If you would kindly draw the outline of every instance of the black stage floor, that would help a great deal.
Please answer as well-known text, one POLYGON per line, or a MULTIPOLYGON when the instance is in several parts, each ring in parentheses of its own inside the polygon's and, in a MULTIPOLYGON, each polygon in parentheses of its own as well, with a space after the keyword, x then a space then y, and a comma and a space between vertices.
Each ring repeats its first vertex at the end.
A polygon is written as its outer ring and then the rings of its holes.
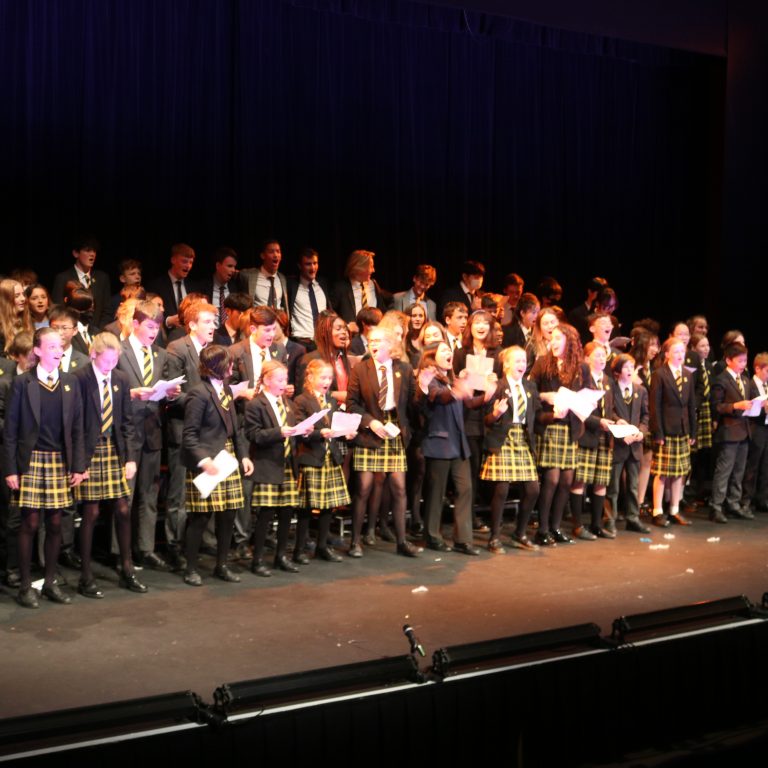
MULTIPOLYGON (((116 573, 97 564, 96 576, 107 597, 94 601, 73 594, 72 606, 57 606, 42 599, 39 611, 19 608, 6 588, 0 595, 0 628, 3 652, 0 664, 0 718, 190 689, 210 701, 213 690, 223 683, 407 654, 408 644, 401 631, 404 623, 412 624, 428 655, 440 647, 593 621, 609 635, 612 621, 619 616, 741 594, 758 603, 768 588, 768 516, 716 526, 700 514, 690 528, 652 529, 652 545, 668 545, 667 549, 654 549, 637 534, 621 531, 616 541, 579 542, 532 554, 513 550, 502 556, 426 552, 414 560, 396 556, 390 543, 366 549, 363 560, 345 559, 339 564, 314 561, 298 575, 275 572, 271 579, 258 578, 244 568, 242 584, 229 585, 210 578, 210 561, 203 559, 204 588, 186 587, 178 575, 144 570, 141 575, 151 592, 140 596, 118 589, 116 573)), ((63 570, 71 586, 77 583, 77 573, 63 570)))

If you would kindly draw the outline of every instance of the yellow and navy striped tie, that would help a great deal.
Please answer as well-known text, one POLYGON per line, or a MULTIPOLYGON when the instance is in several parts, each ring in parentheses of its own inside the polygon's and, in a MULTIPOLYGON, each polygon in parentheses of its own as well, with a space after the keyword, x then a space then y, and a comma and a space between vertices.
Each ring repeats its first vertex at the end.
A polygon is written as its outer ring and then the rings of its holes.
POLYGON ((113 408, 111 395, 109 385, 109 379, 105 378, 103 381, 102 392, 102 423, 101 430, 102 434, 108 433, 113 424, 113 408))
POLYGON ((152 361, 149 347, 145 346, 142 346, 143 356, 143 382, 144 386, 150 386, 152 379, 152 361))
POLYGON ((682 375, 679 369, 675 373, 675 382, 679 392, 682 396, 682 375))
POLYGON ((219 397, 221 405, 224 410, 229 410, 229 406, 232 401, 232 399, 229 394, 222 389, 219 397))
POLYGON ((526 403, 522 385, 518 383, 516 386, 516 408, 519 424, 525 424, 526 408, 526 403))
MULTIPOLYGON (((277 409, 279 417, 280 425, 282 427, 287 425, 287 414, 282 399, 278 397, 276 402, 277 404, 277 409)), ((284 456, 285 460, 288 460, 290 456, 290 438, 286 437, 284 439, 284 456)))

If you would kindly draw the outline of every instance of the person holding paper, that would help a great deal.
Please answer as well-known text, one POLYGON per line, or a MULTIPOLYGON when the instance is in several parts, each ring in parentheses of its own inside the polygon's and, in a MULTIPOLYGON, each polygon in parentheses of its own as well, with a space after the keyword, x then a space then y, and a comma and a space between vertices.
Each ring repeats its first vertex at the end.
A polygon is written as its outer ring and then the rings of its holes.
POLYGON ((650 429, 654 445, 651 473, 654 477, 653 490, 653 524, 660 527, 669 527, 670 520, 680 525, 692 524, 679 512, 684 481, 690 470, 690 446, 695 443, 696 427, 696 409, 693 380, 684 369, 686 342, 671 336, 664 343, 661 351, 665 362, 652 373, 649 404, 650 412, 650 429), (670 494, 670 518, 664 514, 663 505, 664 493, 667 488, 670 494))
POLYGON ((307 364, 302 393, 294 401, 297 419, 302 420, 325 409, 330 411, 315 426, 312 432, 299 440, 297 448, 299 469, 299 487, 300 503, 296 534, 296 545, 293 558, 295 562, 304 563, 309 562, 303 552, 307 536, 310 516, 313 510, 319 510, 317 543, 315 553, 316 557, 331 562, 339 562, 343 559, 328 545, 328 539, 332 510, 350 503, 350 498, 342 468, 343 457, 339 444, 340 435, 334 435, 331 429, 332 413, 337 411, 339 404, 329 392, 334 376, 334 370, 330 363, 320 359, 313 359, 307 364))
POLYGON ((232 536, 235 514, 243 505, 242 476, 239 467, 222 479, 205 499, 193 481, 201 471, 213 476, 220 472, 214 460, 223 450, 236 458, 246 476, 253 473, 253 464, 248 455, 247 446, 240 430, 228 381, 232 372, 232 358, 228 348, 218 345, 211 345, 201 349, 199 369, 201 381, 187 393, 182 438, 181 455, 186 471, 186 506, 188 514, 185 544, 187 564, 183 582, 191 586, 201 586, 203 582, 198 570, 198 556, 203 534, 211 515, 215 513, 216 547, 216 565, 212 575, 226 582, 238 583, 241 578, 227 566, 227 557, 232 536))
POLYGON ((517 516, 515 533, 510 536, 512 547, 535 552, 539 548, 527 537, 527 525, 540 491, 534 456, 534 429, 536 418, 541 409, 541 402, 535 384, 524 378, 528 361, 526 350, 516 345, 502 351, 500 355, 504 376, 497 386, 492 400, 486 405, 485 418, 484 460, 480 478, 492 482, 493 492, 491 503, 491 529, 488 548, 493 554, 505 554, 500 535, 504 508, 511 483, 519 483, 522 489, 522 497, 517 516))
MULTIPOLYGON (((385 480, 389 482, 398 554, 409 557, 416 557, 421 550, 405 540, 406 491, 405 487, 406 451, 411 435, 408 411, 413 401, 415 382, 412 367, 408 363, 393 359, 392 354, 395 338, 390 330, 376 326, 370 330, 368 339, 371 356, 358 364, 352 371, 349 387, 347 407, 351 413, 359 413, 362 417, 360 430, 354 442, 353 468, 358 472, 358 491, 353 502, 352 534, 349 557, 362 558, 361 533, 369 498, 374 490, 378 495, 385 480)), ((373 498, 372 508, 378 508, 378 499, 373 498)))
POLYGON ((622 471, 626 479, 626 492, 624 497, 626 506, 626 530, 641 533, 650 533, 650 528, 640 521, 639 512, 638 481, 640 465, 642 460, 644 436, 647 434, 649 422, 648 395, 646 388, 635 382, 635 365, 634 358, 626 354, 619 354, 612 361, 614 414, 618 424, 634 425, 638 431, 632 435, 614 439, 613 457, 609 484, 607 494, 610 518, 605 525, 606 530, 615 531, 615 523, 618 511, 619 491, 622 471))
MULTIPOLYGON (((496 325, 496 319, 486 310, 476 310, 471 314, 463 335, 461 348, 454 351, 453 370, 457 374, 469 368, 473 357, 480 358, 487 362, 485 381, 479 376, 473 376, 475 394, 487 394, 486 402, 491 397, 502 372, 495 340, 494 330, 496 325)), ((464 412, 465 431, 470 447, 470 457, 472 488, 473 530, 478 533, 487 533, 491 530, 475 513, 480 486, 479 478, 483 452, 484 425, 482 409, 465 407, 464 412)))
MULTIPOLYGON (((136 475, 128 481, 130 491, 129 506, 136 509, 138 537, 133 546, 137 552, 136 559, 142 566, 167 571, 168 565, 155 551, 155 535, 158 507, 158 496, 160 484, 162 433, 160 402, 150 400, 154 385, 167 375, 167 352, 155 343, 163 321, 163 313, 153 301, 142 301, 137 304, 133 316, 133 332, 122 344, 117 369, 127 376, 130 389, 134 430, 138 449, 136 454, 137 468, 136 475)), ((172 397, 180 394, 180 385, 167 393, 172 397)))
POLYGON ((607 427, 613 422, 613 400, 611 383, 604 374, 607 357, 605 346, 596 340, 585 345, 584 351, 587 363, 587 370, 583 372, 584 381, 589 388, 604 391, 593 412, 584 421, 584 432, 578 442, 576 471, 570 494, 570 503, 575 537, 584 540, 595 540, 599 538, 615 538, 615 529, 603 527, 602 523, 606 492, 612 465, 612 437, 607 427), (586 527, 581 523, 585 487, 592 485, 590 525, 586 527))
POLYGON ((733 342, 724 349, 726 369, 715 378, 712 384, 711 400, 716 426, 714 434, 715 464, 710 501, 710 519, 717 523, 727 523, 723 507, 730 516, 743 519, 753 519, 754 515, 747 506, 742 509, 742 484, 749 449, 750 421, 745 415, 751 406, 749 379, 744 374, 748 360, 747 348, 741 343, 733 342))
POLYGON ((574 476, 577 463, 576 458, 577 442, 584 428, 580 419, 571 412, 555 410, 555 395, 561 386, 578 392, 583 386, 582 349, 578 332, 571 325, 561 324, 551 330, 550 350, 543 356, 536 359, 529 377, 536 385, 542 402, 542 409, 537 418, 537 463, 542 473, 543 480, 538 502, 539 526, 535 541, 540 546, 551 546, 561 543, 572 543, 572 539, 561 531, 560 526, 574 476))
POLYGON ((296 438, 298 434, 307 435, 314 429, 311 425, 299 434, 296 429, 295 405, 284 396, 288 386, 288 367, 276 360, 267 360, 261 367, 260 393, 245 406, 245 432, 250 445, 250 454, 254 462, 252 501, 252 507, 258 511, 253 533, 253 558, 251 569, 254 574, 264 577, 272 576, 263 561, 266 533, 276 512, 278 523, 274 567, 290 573, 297 573, 299 569, 285 556, 291 519, 300 502, 297 483, 296 438))

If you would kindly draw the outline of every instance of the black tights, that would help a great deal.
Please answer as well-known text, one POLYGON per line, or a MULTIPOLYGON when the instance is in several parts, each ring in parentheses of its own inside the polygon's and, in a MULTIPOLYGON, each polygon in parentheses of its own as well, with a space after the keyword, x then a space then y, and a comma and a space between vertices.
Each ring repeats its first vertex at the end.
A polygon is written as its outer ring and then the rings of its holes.
MULTIPOLYGON (((92 580, 92 570, 91 566, 93 537, 95 525, 100 512, 99 501, 82 503, 82 518, 80 530, 81 581, 86 582, 92 580)), ((122 570, 125 575, 133 575, 133 566, 131 556, 131 522, 130 511, 126 498, 114 499, 112 505, 118 542, 122 570)))
MULTIPOLYGON (((530 516, 539 494, 539 482, 534 480, 520 483, 522 490, 522 497, 517 516, 515 533, 519 537, 526 536, 526 531, 530 516)), ((510 482, 495 482, 491 502, 491 525, 490 540, 499 538, 503 517, 504 506, 507 499, 510 482)))
MULTIPOLYGON (((18 535, 18 554, 21 589, 29 589, 31 585, 31 565, 34 537, 39 527, 40 515, 40 510, 25 508, 21 510, 21 523, 18 535)), ((56 568, 61 545, 61 528, 62 510, 45 510, 45 525, 46 531, 44 549, 45 564, 44 579, 44 584, 49 587, 53 585, 56 573, 56 568)))
POLYGON ((384 480, 388 481, 391 498, 397 544, 405 542, 405 514, 407 501, 405 486, 405 472, 382 473, 364 472, 358 472, 358 493, 354 500, 352 510, 353 515, 352 524, 352 545, 359 544, 360 537, 369 497, 371 498, 371 508, 378 509, 384 480))
POLYGON ((286 550, 292 516, 294 511, 293 507, 260 507, 253 529, 253 562, 262 562, 267 532, 274 515, 277 514, 278 521, 275 559, 284 556, 286 550))
POLYGON ((231 541, 236 510, 226 510, 219 512, 188 513, 185 541, 185 548, 189 571, 195 571, 198 565, 199 551, 203 535, 211 515, 215 514, 215 528, 217 543, 216 565, 223 568, 226 564, 231 541))
POLYGON ((540 492, 538 505, 540 521, 539 532, 544 533, 554 530, 559 530, 575 472, 573 469, 545 468, 543 475, 543 481, 540 492))

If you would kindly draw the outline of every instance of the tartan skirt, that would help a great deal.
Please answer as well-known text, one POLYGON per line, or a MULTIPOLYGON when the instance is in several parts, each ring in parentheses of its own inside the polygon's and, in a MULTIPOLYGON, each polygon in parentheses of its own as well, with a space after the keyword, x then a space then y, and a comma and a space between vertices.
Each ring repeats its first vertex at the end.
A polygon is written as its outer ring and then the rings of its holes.
POLYGON ((697 414, 697 437, 696 442, 690 450, 694 451, 713 447, 713 428, 712 421, 711 404, 708 400, 704 400, 700 405, 697 414))
POLYGON ((322 467, 301 466, 299 476, 298 485, 301 504, 304 508, 326 510, 350 504, 350 497, 341 466, 337 465, 333 460, 331 453, 327 450, 324 462, 322 467))
MULTIPOLYGON (((401 434, 396 437, 384 439, 382 447, 370 448, 359 446, 354 446, 353 461, 353 469, 356 471, 389 473, 394 472, 405 472, 407 468, 406 454, 401 434)), ((385 423, 397 423, 388 412, 385 423)))
POLYGON ((283 484, 256 483, 253 487, 251 508, 264 507, 300 507, 300 499, 298 486, 290 464, 285 462, 283 484))
POLYGON ((19 479, 18 504, 19 508, 38 509, 65 509, 72 506, 73 498, 69 480, 69 475, 60 452, 32 450, 29 468, 19 479))
POLYGON ((612 468, 613 452, 610 442, 610 437, 608 433, 600 433, 598 446, 594 448, 587 448, 579 446, 577 450, 577 466, 574 480, 589 484, 594 484, 607 486, 610 480, 612 468))
POLYGON ((655 445, 651 467, 651 474, 664 477, 675 477, 686 476, 691 470, 689 437, 687 435, 679 436, 666 437, 663 445, 655 445))
MULTIPOLYGON (((207 513, 241 509, 244 504, 244 499, 241 475, 239 465, 237 470, 233 472, 221 482, 217 486, 207 498, 203 499, 193 481, 195 473, 188 471, 186 477, 186 492, 185 507, 188 513, 207 513)), ((227 439, 225 447, 230 454, 234 456, 234 446, 231 439, 227 439)))
POLYGON ((79 502, 88 502, 130 497, 130 490, 125 475, 124 467, 120 462, 113 439, 109 436, 102 435, 98 441, 88 469, 89 478, 74 489, 75 500, 79 502))
POLYGON ((577 442, 570 440, 570 429, 568 424, 556 423, 547 425, 544 435, 537 436, 537 448, 538 466, 542 468, 558 468, 566 470, 575 469, 577 465, 576 455, 577 451, 577 442))
POLYGON ((519 424, 513 424, 510 429, 499 453, 486 453, 480 474, 480 480, 495 482, 519 482, 534 481, 538 479, 535 463, 527 441, 523 426, 519 424))

